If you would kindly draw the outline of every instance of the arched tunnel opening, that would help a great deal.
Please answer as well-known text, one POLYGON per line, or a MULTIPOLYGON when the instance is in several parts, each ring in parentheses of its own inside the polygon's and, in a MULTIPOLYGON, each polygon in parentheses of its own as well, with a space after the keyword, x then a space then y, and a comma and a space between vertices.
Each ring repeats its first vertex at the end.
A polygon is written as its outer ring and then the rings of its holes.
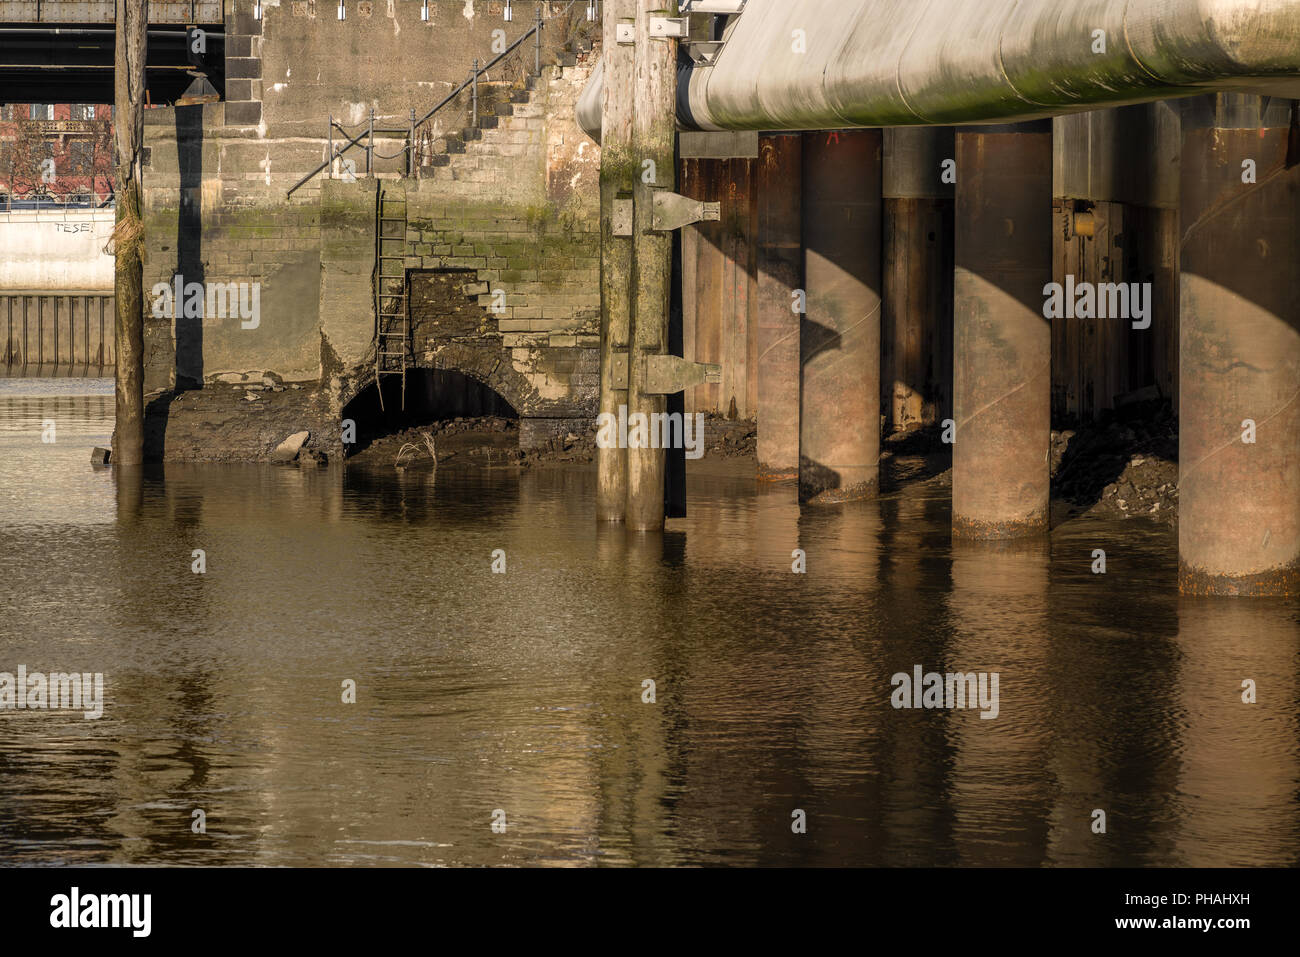
POLYGON ((356 442, 347 447, 347 457, 386 454, 390 445, 394 453, 407 441, 422 447, 424 433, 431 435, 443 450, 438 455, 483 454, 490 460, 498 453, 504 458, 519 447, 518 411, 499 393, 470 376, 454 370, 407 369, 404 395, 401 375, 387 375, 365 387, 344 408, 343 418, 356 424, 356 442))

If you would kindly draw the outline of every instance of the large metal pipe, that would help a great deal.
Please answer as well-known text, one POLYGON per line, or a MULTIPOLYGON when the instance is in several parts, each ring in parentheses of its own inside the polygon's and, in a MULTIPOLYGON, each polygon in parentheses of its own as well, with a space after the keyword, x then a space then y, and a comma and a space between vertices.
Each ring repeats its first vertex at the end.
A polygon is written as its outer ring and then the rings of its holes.
POLYGON ((881 253, 881 134, 880 130, 811 134, 804 137, 803 168, 803 238, 808 309, 801 322, 801 403, 799 491, 801 502, 832 503, 872 497, 877 493, 880 431, 879 392, 881 253))
POLYGON ((1051 279, 1052 134, 1050 121, 1004 127, 961 129, 956 133, 957 191, 955 225, 954 330, 954 383, 953 536, 963 539, 1004 539, 1047 531, 1049 518, 1050 384, 1050 324, 1044 317, 1044 289, 1051 279))
MULTIPOLYGON (((679 121, 685 128, 781 130, 1003 122, 1232 88, 1295 97, 1300 80, 1300 0, 963 0, 750 0, 728 28, 725 44, 711 65, 684 65, 678 80, 679 121)), ((579 122, 588 133, 599 139, 600 113, 587 107, 579 110, 579 122)))
POLYGON ((1300 278, 1294 266, 1300 259, 1300 170, 1288 154, 1289 104, 1274 101, 1267 109, 1258 97, 1221 94, 1186 103, 1183 115, 1182 202, 1179 578, 1182 592, 1206 594, 1295 595, 1300 577, 1300 278))

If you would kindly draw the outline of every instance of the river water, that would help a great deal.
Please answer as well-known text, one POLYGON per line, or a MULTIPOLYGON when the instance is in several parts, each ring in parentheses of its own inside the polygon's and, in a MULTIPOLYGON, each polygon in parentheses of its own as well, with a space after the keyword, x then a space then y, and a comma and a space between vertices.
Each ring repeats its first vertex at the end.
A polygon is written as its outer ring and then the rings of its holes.
POLYGON ((663 535, 635 536, 593 523, 594 476, 574 471, 414 471, 172 465, 131 476, 89 466, 89 448, 108 444, 113 408, 110 381, 0 380, 0 672, 102 672, 104 713, 0 709, 0 863, 15 864, 1259 865, 1300 862, 1300 622, 1295 602, 1179 598, 1174 534, 1161 527, 1077 519, 1056 529, 1048 546, 1005 552, 951 546, 946 489, 918 483, 868 504, 799 512, 789 487, 765 488, 724 469, 691 477, 688 517, 663 535), (923 671, 998 673, 998 711, 893 708, 893 674, 923 671), (806 551, 807 574, 792 573, 793 549, 806 551), (1255 681, 1257 703, 1242 703, 1242 680, 1255 681), (1106 574, 1091 572, 1096 548, 1107 552, 1106 574), (492 573, 494 550, 505 550, 506 573, 492 573))

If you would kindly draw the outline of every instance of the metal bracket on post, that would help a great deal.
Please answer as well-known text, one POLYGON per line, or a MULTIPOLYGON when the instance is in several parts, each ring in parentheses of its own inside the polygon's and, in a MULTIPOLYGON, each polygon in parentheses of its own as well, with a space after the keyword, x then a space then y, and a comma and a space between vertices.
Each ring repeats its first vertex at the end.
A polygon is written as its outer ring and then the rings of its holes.
POLYGON ((611 377, 612 381, 611 388, 615 390, 626 390, 629 386, 629 376, 628 353, 624 352, 613 353, 611 361, 611 377))
MULTIPOLYGON (((722 370, 719 364, 697 363, 672 355, 649 355, 640 358, 641 388, 642 395, 671 395, 702 384, 721 384, 722 370)), ((613 355, 611 373, 613 390, 629 389, 629 358, 627 353, 620 352, 613 355)))
POLYGON ((635 39, 636 33, 634 21, 628 20, 620 21, 616 26, 616 42, 620 45, 635 45, 635 39))
POLYGON ((697 201, 668 190, 655 190, 652 195, 653 206, 651 232, 671 232, 695 223, 720 220, 720 203, 697 201))
POLYGON ((686 46, 688 53, 696 65, 706 67, 713 66, 724 45, 723 41, 689 41, 686 46))
POLYGON ((616 198, 613 202, 611 227, 612 235, 617 238, 630 238, 634 236, 634 199, 620 199, 616 198))
POLYGON ((689 35, 689 17, 659 17, 651 16, 650 21, 650 38, 655 39, 687 39, 689 35))
POLYGON ((647 355, 642 358, 642 395, 671 395, 702 384, 720 384, 722 380, 722 368, 717 364, 691 362, 681 357, 670 355, 647 355))

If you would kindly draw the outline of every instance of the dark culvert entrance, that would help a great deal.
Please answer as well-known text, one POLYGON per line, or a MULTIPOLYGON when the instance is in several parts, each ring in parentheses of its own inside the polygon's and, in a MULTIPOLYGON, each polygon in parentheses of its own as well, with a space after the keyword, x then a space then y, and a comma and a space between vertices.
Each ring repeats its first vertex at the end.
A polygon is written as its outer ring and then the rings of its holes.
POLYGON ((347 449, 347 459, 393 464, 402 444, 410 443, 419 447, 419 457, 428 462, 423 435, 427 432, 435 441, 440 462, 457 461, 488 465, 516 459, 519 445, 518 413, 503 396, 468 375, 451 370, 407 369, 404 409, 400 375, 382 377, 383 405, 376 383, 367 386, 344 407, 343 418, 356 424, 356 443, 347 449))

